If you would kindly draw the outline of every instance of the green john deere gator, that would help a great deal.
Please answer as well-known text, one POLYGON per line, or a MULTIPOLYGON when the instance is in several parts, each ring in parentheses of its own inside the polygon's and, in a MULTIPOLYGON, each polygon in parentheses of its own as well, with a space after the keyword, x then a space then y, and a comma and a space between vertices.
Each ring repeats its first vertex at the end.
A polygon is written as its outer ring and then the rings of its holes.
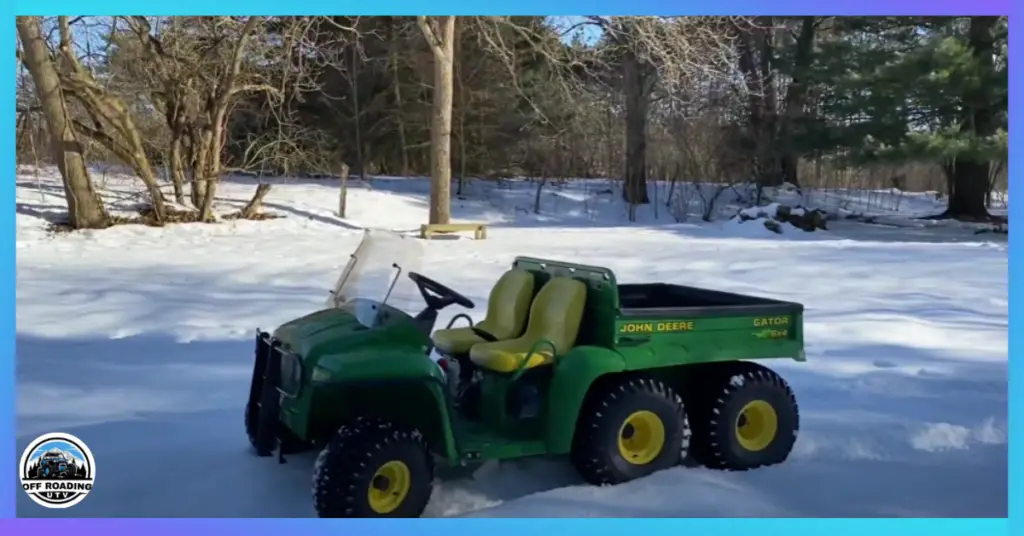
POLYGON ((804 360, 801 304, 663 283, 619 284, 610 269, 520 256, 492 287, 485 318, 475 323, 465 314, 457 314, 445 329, 433 330, 439 311, 453 304, 472 310, 474 302, 458 292, 409 268, 418 261, 419 242, 384 231, 368 231, 344 270, 323 309, 284 324, 271 334, 257 330, 255 367, 245 417, 246 431, 258 456, 277 456, 320 448, 313 472, 313 504, 321 517, 415 517, 422 514, 431 494, 436 468, 473 467, 487 460, 507 460, 530 456, 567 455, 587 483, 610 486, 684 463, 726 470, 745 470, 784 462, 794 446, 799 424, 798 408, 792 390, 778 374, 750 360, 772 358, 804 360), (425 306, 413 316, 388 303, 399 280, 413 283, 425 306))

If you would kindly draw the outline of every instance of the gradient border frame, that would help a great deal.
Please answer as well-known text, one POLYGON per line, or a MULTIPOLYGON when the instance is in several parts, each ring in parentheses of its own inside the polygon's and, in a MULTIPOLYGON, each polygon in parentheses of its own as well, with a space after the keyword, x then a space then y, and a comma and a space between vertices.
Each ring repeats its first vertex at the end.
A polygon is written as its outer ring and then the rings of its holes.
MULTIPOLYGON (((15 447, 15 348, 16 318, 15 181, 11 180, 0 187, 0 222, 0 277, 5 282, 0 289, 0 438, 0 459, 9 460, 0 470, 8 484, 0 487, 0 534, 134 535, 144 532, 153 536, 215 533, 332 535, 347 531, 386 535, 417 534, 421 536, 487 533, 497 536, 513 535, 523 532, 585 532, 595 536, 625 532, 675 532, 724 535, 756 532, 791 536, 875 534, 984 535, 1018 533, 1021 513, 1019 457, 1014 448, 1021 424, 1024 398, 1009 388, 1009 432, 1008 519, 949 520, 875 519, 484 519, 383 520, 248 519, 15 519, 15 494, 20 492, 15 469, 18 456, 15 447)), ((1024 2, 1007 0, 849 0, 825 6, 818 0, 780 0, 767 5, 757 0, 720 0, 711 4, 682 0, 560 0, 554 3, 541 0, 523 0, 505 5, 500 2, 485 6, 469 0, 422 2, 410 0, 374 0, 364 3, 309 1, 300 3, 278 0, 180 0, 156 9, 125 0, 109 0, 84 3, 67 0, 0 2, 0 15, 7 11, 9 22, 0 28, 0 40, 15 41, 14 15, 100 14, 129 13, 137 15, 293 14, 406 15, 539 15, 566 16, 594 13, 609 15, 737 15, 762 13, 768 8, 775 15, 1010 15, 1013 22, 1024 12, 1024 2)), ((14 140, 15 110, 10 104, 0 114, 0 163, 4 169, 15 170, 14 140)), ((1024 342, 1013 310, 1021 304, 1021 285, 1012 284, 1014 248, 1011 236, 1009 252, 1009 354, 1024 342)), ((1010 27, 1010 49, 1013 57, 1024 57, 1024 34, 1010 27)), ((1020 184, 1024 158, 1009 158, 1009 181, 1014 187, 1020 184)), ((15 89, 13 76, 0 86, 2 101, 14 103, 15 89)), ((1022 71, 1010 68, 1010 95, 1024 88, 1022 71)), ((1010 385, 1024 373, 1024 363, 1010 360, 1008 364, 1010 385)), ((1011 100, 1010 124, 1015 132, 1023 119, 1011 100)), ((15 56, 6 55, 0 66, 9 73, 16 72, 15 56)), ((1010 136, 1010 154, 1024 144, 1010 136)))

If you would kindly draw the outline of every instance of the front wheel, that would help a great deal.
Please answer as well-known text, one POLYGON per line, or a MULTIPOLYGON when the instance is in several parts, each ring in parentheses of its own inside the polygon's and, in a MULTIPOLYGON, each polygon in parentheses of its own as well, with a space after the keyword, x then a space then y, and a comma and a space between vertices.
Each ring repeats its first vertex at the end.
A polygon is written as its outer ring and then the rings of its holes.
POLYGON ((312 486, 314 507, 319 517, 330 518, 342 517, 351 518, 387 517, 408 518, 421 516, 431 496, 433 481, 433 460, 423 436, 416 430, 402 428, 386 421, 370 418, 359 418, 354 422, 341 428, 321 452, 315 464, 312 486))

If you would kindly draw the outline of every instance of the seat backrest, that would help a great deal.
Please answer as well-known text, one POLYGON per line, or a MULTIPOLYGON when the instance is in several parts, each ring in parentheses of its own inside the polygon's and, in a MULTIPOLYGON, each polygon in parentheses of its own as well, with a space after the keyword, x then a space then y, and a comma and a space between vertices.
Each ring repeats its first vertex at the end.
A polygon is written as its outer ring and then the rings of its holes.
POLYGON ((558 354, 562 354, 568 351, 575 345, 582 319, 586 302, 587 289, 584 283, 568 277, 555 277, 545 283, 534 299, 530 311, 527 329, 523 337, 533 343, 544 338, 553 343, 558 354))
POLYGON ((492 335, 499 340, 503 340, 515 338, 522 334, 529 315, 530 305, 534 295, 535 277, 528 271, 517 269, 513 269, 508 271, 499 278, 489 295, 486 317, 477 324, 478 328, 492 335))

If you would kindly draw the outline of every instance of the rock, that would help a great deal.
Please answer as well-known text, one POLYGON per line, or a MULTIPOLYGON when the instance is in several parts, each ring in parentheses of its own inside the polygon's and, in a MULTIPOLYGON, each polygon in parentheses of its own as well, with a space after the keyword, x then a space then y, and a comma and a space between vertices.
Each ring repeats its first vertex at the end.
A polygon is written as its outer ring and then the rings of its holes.
POLYGON ((819 229, 827 230, 828 213, 819 209, 809 209, 799 206, 794 207, 774 203, 765 207, 753 207, 741 210, 734 218, 742 222, 757 220, 762 220, 766 228, 778 234, 783 233, 782 223, 787 223, 807 232, 812 232, 819 229))
POLYGON ((776 220, 766 219, 763 224, 767 229, 777 234, 782 234, 782 227, 780 223, 776 220))
POLYGON ((988 233, 997 234, 1001 234, 1008 235, 1008 225, 1003 223, 995 223, 992 227, 979 229, 974 232, 975 235, 988 233))
POLYGON ((807 232, 812 232, 818 229, 827 230, 827 213, 818 209, 807 209, 803 207, 797 207, 793 208, 786 206, 780 206, 776 212, 776 220, 788 223, 798 228, 807 232))
POLYGON ((846 216, 846 219, 856 221, 867 224, 877 224, 877 217, 873 216, 867 216, 860 214, 850 214, 846 216))

